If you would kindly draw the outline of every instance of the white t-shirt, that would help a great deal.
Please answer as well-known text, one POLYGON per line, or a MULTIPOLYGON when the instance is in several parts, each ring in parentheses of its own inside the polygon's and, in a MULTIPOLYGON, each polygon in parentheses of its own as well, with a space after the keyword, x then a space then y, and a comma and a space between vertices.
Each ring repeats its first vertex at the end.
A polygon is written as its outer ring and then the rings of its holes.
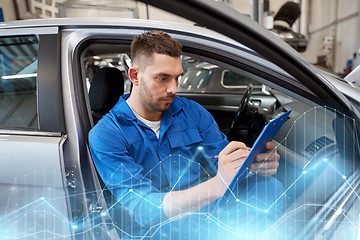
POLYGON ((150 121, 144 118, 139 115, 130 107, 130 108, 136 117, 142 122, 152 129, 155 133, 157 137, 158 138, 159 138, 161 122, 161 120, 157 121, 150 121))

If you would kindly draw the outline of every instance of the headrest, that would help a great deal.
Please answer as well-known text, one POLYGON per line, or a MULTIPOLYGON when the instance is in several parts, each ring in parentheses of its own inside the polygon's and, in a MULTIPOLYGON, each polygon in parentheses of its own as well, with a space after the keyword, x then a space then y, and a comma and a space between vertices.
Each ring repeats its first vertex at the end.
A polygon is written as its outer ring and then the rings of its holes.
POLYGON ((120 70, 116 68, 112 68, 106 67, 107 68, 102 68, 96 71, 92 80, 91 85, 89 92, 89 96, 91 108, 92 111, 99 113, 103 115, 110 111, 117 102, 120 96, 124 94, 124 79, 122 74, 120 70))

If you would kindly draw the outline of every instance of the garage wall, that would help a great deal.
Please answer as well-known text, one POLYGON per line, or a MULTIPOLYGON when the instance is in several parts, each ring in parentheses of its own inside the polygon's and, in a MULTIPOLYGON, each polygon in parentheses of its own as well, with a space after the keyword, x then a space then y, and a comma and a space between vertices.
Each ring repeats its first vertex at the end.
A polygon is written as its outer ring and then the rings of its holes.
POLYGON ((189 24, 193 24, 194 23, 188 20, 177 16, 173 14, 168 13, 162 10, 148 5, 146 6, 145 4, 138 2, 137 1, 137 5, 139 13, 139 18, 143 19, 147 19, 148 18, 153 20, 166 21, 171 21, 181 23, 189 24))
POLYGON ((133 18, 148 19, 163 21, 171 21, 175 22, 192 24, 192 22, 185 19, 172 14, 170 14, 157 8, 151 6, 147 6, 143 3, 137 2, 130 0, 121 0, 121 2, 116 0, 110 0, 105 3, 101 0, 94 1, 90 4, 87 2, 83 3, 76 0, 69 0, 61 5, 60 17, 106 17, 129 18, 133 18))
MULTIPOLYGON (((359 0, 293 0, 298 3, 307 4, 308 12, 303 12, 299 20, 293 25, 293 30, 298 32, 302 29, 302 33, 308 37, 309 43, 307 51, 302 54, 307 60, 314 64, 318 63, 318 59, 325 60, 325 64, 335 72, 342 73, 346 65, 347 60, 352 59, 354 53, 360 45, 358 42, 359 20, 359 11, 360 5, 359 0), (300 26, 301 18, 307 18, 307 22, 306 26, 300 26)), ((245 14, 250 14, 251 10, 251 4, 252 0, 233 0, 232 3, 237 10, 245 14)), ((287 0, 270 0, 270 10, 275 14, 287 0)))
POLYGON ((5 21, 12 21, 16 20, 16 16, 15 13, 13 0, 0 0, 0 8, 4 9, 3 10, 4 18, 5 21))
POLYGON ((126 11, 122 11, 122 9, 118 9, 114 8, 115 9, 95 8, 84 8, 81 7, 77 8, 70 8, 66 9, 66 16, 69 17, 75 17, 88 18, 97 17, 122 18, 134 18, 134 16, 132 12, 126 11))
POLYGON ((309 18, 309 45, 307 50, 304 54, 304 57, 313 63, 317 63, 317 56, 326 56, 328 65, 336 72, 342 72, 346 65, 347 60, 353 58, 353 54, 356 50, 357 46, 359 23, 358 17, 359 13, 359 0, 310 0, 310 8, 311 10, 309 18), (333 39, 332 43, 326 40, 330 40, 333 39))
POLYGON ((128 0, 120 0, 122 1, 110 0, 106 1, 100 0, 85 1, 71 0, 60 0, 63 2, 59 7, 59 16, 62 17, 106 17, 113 18, 111 17, 118 18, 138 18, 138 16, 135 2, 128 0))
MULTIPOLYGON (((232 0, 232 1, 231 5, 236 9, 242 13, 246 14, 250 14, 251 10, 251 7, 253 0, 232 0)), ((280 7, 286 2, 288 1, 284 0, 270 0, 270 11, 272 11, 277 12, 280 7)), ((294 1, 297 2, 299 1, 294 1)))

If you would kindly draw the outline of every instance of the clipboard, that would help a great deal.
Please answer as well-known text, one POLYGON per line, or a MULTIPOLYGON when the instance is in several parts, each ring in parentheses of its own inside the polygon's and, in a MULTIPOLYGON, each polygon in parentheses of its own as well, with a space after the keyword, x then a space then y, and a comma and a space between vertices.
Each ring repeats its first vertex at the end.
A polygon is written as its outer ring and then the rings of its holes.
POLYGON ((255 160, 257 155, 265 150, 265 144, 270 141, 272 141, 275 136, 282 126, 287 119, 289 115, 292 110, 289 110, 270 122, 265 126, 260 134, 254 143, 249 154, 243 163, 234 177, 223 195, 217 202, 216 206, 218 206, 225 202, 229 201, 229 199, 233 193, 232 193, 237 183, 239 183, 247 176, 249 172, 250 166, 255 160))

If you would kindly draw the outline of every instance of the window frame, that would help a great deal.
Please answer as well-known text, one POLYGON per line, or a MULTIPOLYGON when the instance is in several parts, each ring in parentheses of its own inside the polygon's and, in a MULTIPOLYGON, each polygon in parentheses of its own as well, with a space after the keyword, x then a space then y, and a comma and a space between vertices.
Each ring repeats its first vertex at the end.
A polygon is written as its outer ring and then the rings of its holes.
POLYGON ((5 29, 0 33, 0 37, 10 37, 33 36, 37 36, 39 43, 37 58, 38 59, 37 80, 36 95, 38 128, 12 127, 0 126, 0 134, 28 135, 37 136, 59 136, 66 132, 63 108, 60 69, 60 57, 59 52, 60 46, 58 38, 58 27, 33 27, 25 28, 17 27, 19 28, 5 29))

